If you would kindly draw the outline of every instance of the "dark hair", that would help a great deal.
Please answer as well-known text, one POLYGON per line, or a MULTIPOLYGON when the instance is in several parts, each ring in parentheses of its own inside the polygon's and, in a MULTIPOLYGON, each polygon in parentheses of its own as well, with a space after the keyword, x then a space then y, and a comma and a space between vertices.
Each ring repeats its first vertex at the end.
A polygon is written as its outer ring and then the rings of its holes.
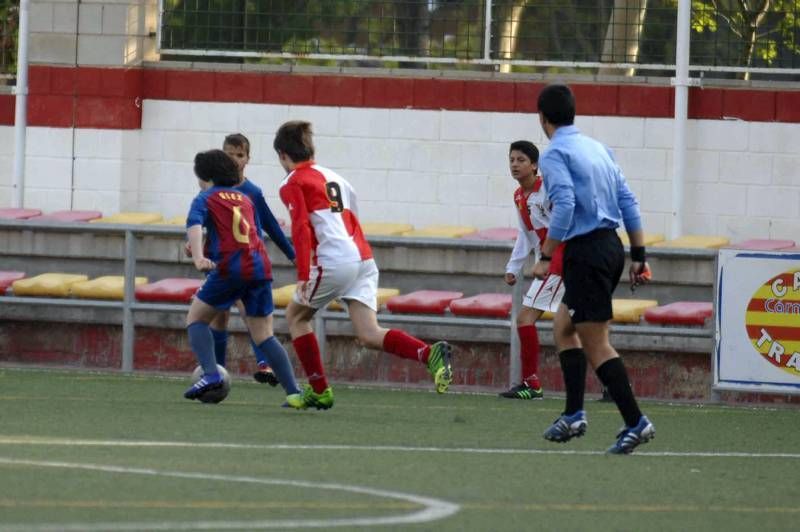
POLYGON ((539 151, 535 145, 532 142, 524 140, 520 140, 518 141, 512 142, 509 149, 509 153, 514 150, 519 151, 523 153, 529 158, 532 163, 537 163, 539 156, 539 151))
POLYGON ((546 120, 555 126, 571 125, 574 123, 575 111, 575 99, 573 94, 568 86, 559 84, 553 84, 547 86, 540 92, 537 103, 539 112, 543 115, 546 120))
POLYGON ((250 156, 250 143, 247 137, 240 133, 234 133, 226 136, 223 143, 223 147, 227 145, 232 146, 238 148, 244 148, 247 155, 250 156))
POLYGON ((300 162, 309 160, 314 157, 314 147, 312 137, 311 123, 304 121, 289 121, 280 126, 276 134, 273 145, 274 149, 278 152, 284 152, 294 162, 300 162))
POLYGON ((235 162, 224 151, 216 149, 209 150, 197 153, 194 160, 194 171, 196 176, 203 181, 207 182, 212 181, 216 186, 233 187, 239 183, 239 177, 238 168, 235 162))

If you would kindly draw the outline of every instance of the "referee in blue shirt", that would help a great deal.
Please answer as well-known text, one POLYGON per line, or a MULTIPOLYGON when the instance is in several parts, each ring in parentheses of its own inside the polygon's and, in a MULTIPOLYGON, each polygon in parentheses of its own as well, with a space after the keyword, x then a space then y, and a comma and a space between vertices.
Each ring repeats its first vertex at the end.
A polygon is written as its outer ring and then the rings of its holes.
POLYGON ((631 263, 629 275, 632 286, 649 281, 650 271, 646 261, 638 202, 610 151, 605 145, 580 133, 574 125, 575 99, 569 87, 562 85, 548 85, 538 96, 538 109, 541 126, 551 142, 540 158, 539 164, 552 206, 552 214, 548 235, 533 271, 534 276, 544 278, 549 268, 549 258, 561 242, 566 242, 563 272, 565 293, 554 322, 554 335, 559 354, 567 395, 565 412, 543 433, 546 440, 564 442, 586 433, 587 421, 583 405, 587 359, 615 402, 626 425, 607 452, 614 454, 628 454, 654 437, 656 429, 646 416, 642 415, 635 398, 622 359, 609 342, 609 323, 612 317, 612 295, 624 270, 625 254, 616 230, 623 221, 631 243, 631 263))

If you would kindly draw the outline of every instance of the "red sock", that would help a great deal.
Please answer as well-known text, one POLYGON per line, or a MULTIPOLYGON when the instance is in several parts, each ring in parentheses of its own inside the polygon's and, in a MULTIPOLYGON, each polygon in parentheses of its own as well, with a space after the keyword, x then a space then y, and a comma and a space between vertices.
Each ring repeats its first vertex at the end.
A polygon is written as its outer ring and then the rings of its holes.
POLYGON ((537 389, 541 387, 538 375, 539 353, 540 349, 538 335, 535 325, 527 325, 518 328, 518 333, 520 340, 521 347, 520 352, 522 370, 523 382, 532 388, 537 389))
POLYGON ((321 356, 316 336, 312 332, 299 337, 292 341, 296 353, 302 365, 312 387, 315 393, 322 393, 328 386, 321 360, 321 356))
POLYGON ((395 329, 390 329, 386 334, 383 341, 383 350, 388 353, 404 358, 427 363, 430 348, 427 344, 403 331, 395 329))

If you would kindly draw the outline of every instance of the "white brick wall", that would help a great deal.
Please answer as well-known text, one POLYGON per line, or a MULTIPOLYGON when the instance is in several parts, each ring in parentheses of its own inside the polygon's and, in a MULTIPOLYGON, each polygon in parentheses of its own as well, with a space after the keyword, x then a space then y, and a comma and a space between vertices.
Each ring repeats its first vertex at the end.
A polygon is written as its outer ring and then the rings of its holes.
POLYGON ((156 0, 32 0, 31 7, 30 61, 43 63, 117 66, 127 64, 135 64, 154 57, 153 40, 148 34, 156 27, 156 0))
MULTIPOLYGON (((358 191, 362 220, 411 223, 418 227, 436 224, 472 225, 480 228, 517 225, 511 199, 516 183, 507 175, 507 143, 524 137, 533 140, 542 150, 547 146, 535 115, 500 113, 331 108, 303 106, 145 101, 141 131, 76 130, 74 147, 71 129, 30 128, 28 142, 26 206, 54 210, 58 208, 87 208, 156 211, 168 217, 184 213, 198 188, 192 173, 192 159, 198 150, 219 147, 225 134, 239 130, 250 137, 252 153, 248 176, 261 186, 278 217, 289 219, 277 196, 277 187, 284 176, 271 146, 278 125, 288 119, 308 119, 314 124, 318 161, 349 178, 358 191)), ((684 227, 687 234, 720 234, 735 240, 749 238, 789 238, 800 241, 800 125, 694 120, 688 124, 689 146, 684 191, 684 227)), ((672 124, 671 120, 610 117, 577 117, 578 126, 611 146, 640 201, 647 232, 669 234, 672 206, 672 124)), ((10 205, 10 180, 13 131, 7 127, 0 130, 0 206, 10 205)))

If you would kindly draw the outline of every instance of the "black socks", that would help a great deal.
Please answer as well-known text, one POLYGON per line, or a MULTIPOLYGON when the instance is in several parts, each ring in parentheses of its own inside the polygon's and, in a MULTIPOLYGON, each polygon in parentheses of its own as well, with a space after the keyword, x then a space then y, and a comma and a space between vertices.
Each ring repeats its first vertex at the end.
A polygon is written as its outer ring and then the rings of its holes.
MULTIPOLYGON (((633 427, 637 425, 642 415, 632 390, 626 370, 621 358, 615 357, 603 363, 596 371, 597 376, 607 389, 609 394, 616 404, 625 422, 626 426, 633 427)), ((562 360, 562 368, 564 367, 563 358, 562 360)))
POLYGON ((564 414, 570 415, 584 408, 584 395, 587 363, 585 354, 583 350, 578 348, 561 351, 559 355, 565 386, 566 394, 566 405, 564 414))

